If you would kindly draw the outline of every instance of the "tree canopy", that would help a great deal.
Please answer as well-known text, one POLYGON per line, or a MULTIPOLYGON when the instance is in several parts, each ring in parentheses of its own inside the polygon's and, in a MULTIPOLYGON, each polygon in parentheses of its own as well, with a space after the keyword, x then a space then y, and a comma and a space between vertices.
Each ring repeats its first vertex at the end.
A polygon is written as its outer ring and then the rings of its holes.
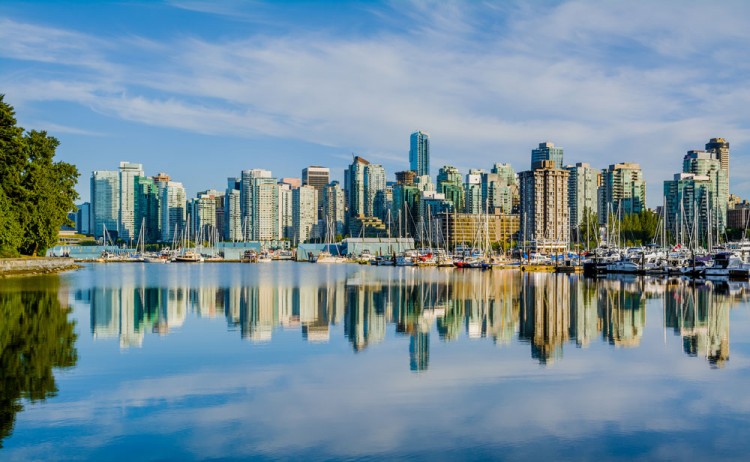
POLYGON ((75 209, 74 202, 78 197, 75 187, 80 173, 73 164, 53 161, 59 142, 44 131, 26 131, 17 125, 13 107, 4 102, 4 95, 0 95, 0 256, 31 255, 43 254, 47 249, 55 244, 60 227, 68 222, 67 213, 75 209))

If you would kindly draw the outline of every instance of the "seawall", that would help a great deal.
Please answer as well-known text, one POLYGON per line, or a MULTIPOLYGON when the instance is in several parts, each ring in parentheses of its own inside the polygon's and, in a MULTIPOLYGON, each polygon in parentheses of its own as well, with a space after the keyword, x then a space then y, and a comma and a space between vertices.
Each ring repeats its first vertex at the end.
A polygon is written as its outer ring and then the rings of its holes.
POLYGON ((0 277, 20 275, 48 274, 73 269, 80 268, 74 262, 72 258, 41 258, 20 258, 0 259, 0 277))

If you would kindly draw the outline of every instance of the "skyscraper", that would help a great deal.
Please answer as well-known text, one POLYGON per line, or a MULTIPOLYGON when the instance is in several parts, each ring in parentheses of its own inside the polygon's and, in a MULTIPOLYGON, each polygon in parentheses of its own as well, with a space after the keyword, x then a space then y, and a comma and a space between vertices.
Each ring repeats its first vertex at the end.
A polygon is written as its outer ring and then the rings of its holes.
POLYGON ((135 232, 135 204, 136 178, 144 176, 142 164, 126 162, 120 162, 119 167, 119 172, 120 180, 119 185, 120 189, 119 196, 120 200, 119 209, 119 237, 126 240, 138 238, 135 232))
POLYGON ((332 231, 336 234, 343 234, 344 230, 345 216, 345 199, 344 192, 337 181, 332 182, 323 189, 323 219, 326 223, 331 222, 334 228, 332 231))
POLYGON ((155 242, 160 239, 159 224, 159 190, 153 179, 148 177, 140 176, 136 177, 135 190, 135 219, 134 223, 135 233, 135 238, 142 237, 147 242, 155 242))
POLYGON ((370 217, 375 216, 375 211, 376 197, 380 191, 384 191, 386 184, 386 174, 384 168, 380 165, 376 164, 372 164, 360 156, 355 156, 352 163, 345 172, 345 183, 348 200, 348 205, 349 209, 348 218, 350 225, 352 218, 361 217, 370 217))
POLYGON ((252 229, 252 239, 260 241, 267 241, 279 239, 279 224, 278 211, 279 201, 278 197, 280 188, 275 178, 269 177, 259 177, 252 180, 253 193, 251 221, 252 229))
POLYGON ((410 151, 409 153, 410 169, 416 172, 417 176, 430 175, 430 149, 429 134, 421 131, 418 131, 411 134, 410 141, 410 151))
POLYGON ((531 170, 541 168, 543 161, 554 161, 554 168, 562 168, 563 164, 563 148, 559 147, 555 147, 554 143, 550 142, 539 143, 538 149, 532 149, 531 170))
POLYGON ((278 199, 279 238, 294 239, 293 222, 293 189, 297 189, 286 183, 280 182, 279 181, 278 199))
POLYGON ((120 190, 119 183, 120 179, 119 172, 115 171, 93 171, 90 182, 91 214, 91 233, 97 238, 102 237, 106 229, 107 234, 112 238, 116 238, 118 233, 120 197, 119 199, 120 190))

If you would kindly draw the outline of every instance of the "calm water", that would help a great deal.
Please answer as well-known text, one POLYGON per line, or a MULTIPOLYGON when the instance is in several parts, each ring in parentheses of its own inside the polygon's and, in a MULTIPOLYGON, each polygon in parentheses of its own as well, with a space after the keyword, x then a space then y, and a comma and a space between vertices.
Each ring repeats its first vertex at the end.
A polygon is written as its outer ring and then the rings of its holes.
POLYGON ((541 459, 746 459, 750 446, 750 288, 745 284, 699 284, 633 279, 588 280, 575 276, 515 272, 310 265, 293 263, 166 265, 122 264, 96 265, 56 277, 0 280, 0 459, 171 460, 216 459, 541 459))

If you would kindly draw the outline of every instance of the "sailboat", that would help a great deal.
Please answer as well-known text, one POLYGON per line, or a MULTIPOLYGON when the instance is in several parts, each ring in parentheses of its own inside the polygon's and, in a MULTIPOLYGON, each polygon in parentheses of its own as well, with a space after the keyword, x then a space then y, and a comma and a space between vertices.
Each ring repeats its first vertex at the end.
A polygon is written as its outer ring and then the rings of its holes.
POLYGON ((326 221, 326 247, 320 252, 318 256, 315 260, 316 263, 343 263, 348 262, 346 258, 340 255, 333 255, 329 250, 333 244, 331 237, 333 234, 333 226, 332 221, 329 216, 326 221))

